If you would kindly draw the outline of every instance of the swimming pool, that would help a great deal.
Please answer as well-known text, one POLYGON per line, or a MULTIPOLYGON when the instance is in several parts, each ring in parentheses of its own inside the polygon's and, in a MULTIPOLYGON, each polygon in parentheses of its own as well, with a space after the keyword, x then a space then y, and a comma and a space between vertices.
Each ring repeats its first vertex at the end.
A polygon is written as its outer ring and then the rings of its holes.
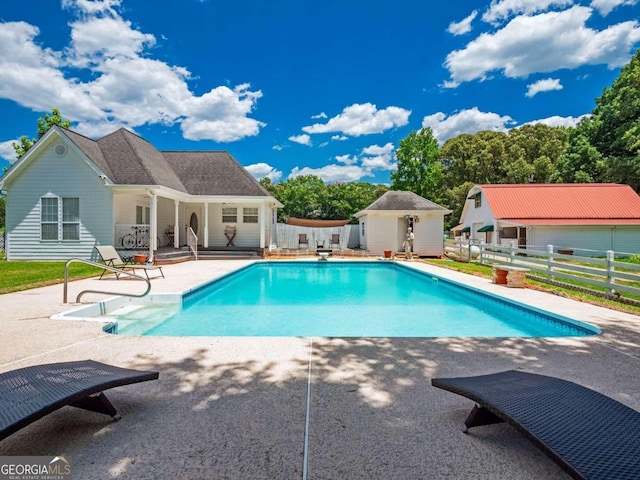
POLYGON ((141 307, 128 307, 104 319, 112 321, 111 332, 125 335, 216 336, 305 336, 328 337, 535 337, 584 336, 599 333, 598 329, 587 324, 541 311, 392 262, 272 262, 257 263, 209 283, 183 296, 181 304, 170 306, 153 304, 141 307))

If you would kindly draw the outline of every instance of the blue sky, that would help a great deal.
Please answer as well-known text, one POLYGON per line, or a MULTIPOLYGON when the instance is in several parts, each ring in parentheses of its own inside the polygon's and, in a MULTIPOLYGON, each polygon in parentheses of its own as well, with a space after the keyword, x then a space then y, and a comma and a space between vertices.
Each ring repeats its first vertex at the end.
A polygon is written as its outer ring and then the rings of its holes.
POLYGON ((396 162, 394 151, 408 134, 429 125, 440 143, 459 134, 487 130, 502 131, 536 121, 554 125, 572 125, 596 106, 594 100, 609 86, 640 46, 640 0, 450 0, 445 2, 357 0, 285 0, 232 2, 217 0, 156 0, 149 2, 126 0, 3 0, 0 9, 0 110, 4 119, 0 131, 0 166, 15 160, 11 143, 22 135, 35 136, 37 119, 56 106, 72 122, 73 129, 94 139, 125 126, 163 150, 227 150, 258 179, 266 175, 276 182, 302 174, 316 174, 327 182, 350 181, 388 183, 396 162))

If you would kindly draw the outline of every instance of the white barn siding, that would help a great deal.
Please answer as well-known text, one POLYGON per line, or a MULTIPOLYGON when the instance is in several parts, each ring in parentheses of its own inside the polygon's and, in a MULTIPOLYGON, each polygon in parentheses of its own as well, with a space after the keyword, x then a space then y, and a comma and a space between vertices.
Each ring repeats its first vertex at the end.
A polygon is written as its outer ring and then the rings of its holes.
POLYGON ((592 250, 596 254, 602 255, 607 250, 629 253, 635 253, 640 251, 640 226, 563 226, 559 227, 535 226, 528 233, 528 248, 543 250, 548 245, 553 245, 560 248, 592 250))
POLYGON ((635 254, 640 253, 640 225, 636 226, 617 226, 614 231, 613 242, 613 250, 617 252, 630 253, 635 254))
POLYGON ((112 244, 113 207, 113 197, 95 172, 70 149, 65 157, 60 158, 53 155, 52 148, 48 148, 15 179, 8 188, 6 225, 8 242, 7 260, 65 260, 76 257, 89 259, 94 257, 93 247, 97 244, 112 244), (80 205, 80 240, 41 241, 40 220, 40 198, 47 195, 54 195, 60 197, 78 197, 80 205))
POLYGON ((482 195, 480 207, 475 207, 475 199, 466 199, 465 211, 460 222, 473 227, 469 237, 474 240, 485 240, 485 234, 476 230, 486 225, 495 225, 495 220, 487 200, 482 195))

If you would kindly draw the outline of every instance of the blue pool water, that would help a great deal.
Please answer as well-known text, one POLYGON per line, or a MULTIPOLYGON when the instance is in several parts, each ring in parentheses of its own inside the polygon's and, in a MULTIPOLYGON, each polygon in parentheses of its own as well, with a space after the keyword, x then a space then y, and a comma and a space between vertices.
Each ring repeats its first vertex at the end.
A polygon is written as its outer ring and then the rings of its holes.
POLYGON ((227 276, 184 296, 182 307, 169 308, 150 305, 137 312, 116 316, 115 321, 117 334, 188 336, 294 336, 339 337, 532 337, 583 336, 598 333, 597 328, 529 308, 390 262, 272 262, 258 263, 227 276))

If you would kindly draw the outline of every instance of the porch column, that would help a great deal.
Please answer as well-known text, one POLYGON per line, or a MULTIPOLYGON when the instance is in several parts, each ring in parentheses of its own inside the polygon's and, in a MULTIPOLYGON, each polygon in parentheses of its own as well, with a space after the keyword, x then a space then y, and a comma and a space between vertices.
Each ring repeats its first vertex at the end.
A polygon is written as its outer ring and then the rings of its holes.
POLYGON ((149 259, 153 259, 154 252, 157 248, 157 195, 151 191, 149 193, 151 197, 150 206, 150 219, 149 242, 149 259))
POLYGON ((179 248, 180 243, 179 212, 179 202, 178 200, 174 200, 174 248, 179 248))
POLYGON ((203 242, 204 248, 208 248, 209 244, 208 234, 209 230, 209 223, 208 206, 208 202, 204 202, 204 235, 203 242))
POLYGON ((263 202, 260 207, 260 215, 259 219, 260 223, 260 242, 259 244, 260 248, 265 248, 265 244, 266 226, 268 225, 267 218, 266 204, 263 202))

